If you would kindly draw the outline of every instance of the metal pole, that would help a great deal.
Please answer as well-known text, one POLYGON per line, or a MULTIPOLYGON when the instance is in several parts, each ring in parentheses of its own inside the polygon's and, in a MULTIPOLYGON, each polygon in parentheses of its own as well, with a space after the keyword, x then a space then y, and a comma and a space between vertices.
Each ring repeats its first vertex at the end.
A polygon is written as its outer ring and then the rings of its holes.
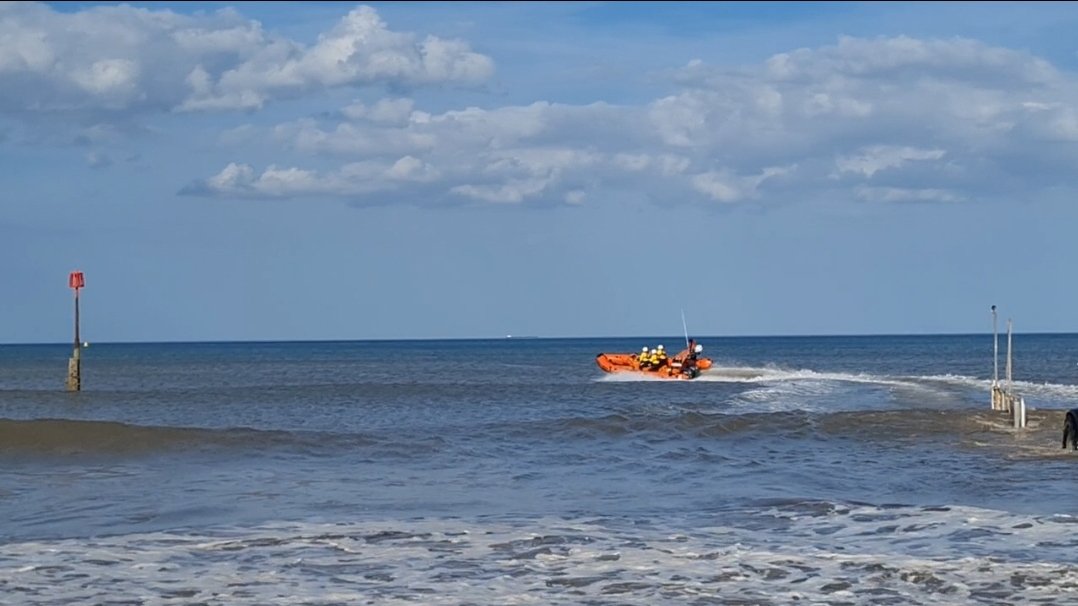
POLYGON ((992 304, 991 309, 993 321, 994 351, 994 363, 993 386, 998 385, 998 340, 997 317, 996 306, 992 304))
POLYGON ((1011 348, 1012 342, 1012 323, 1011 319, 1008 319, 1007 334, 1007 359, 1006 363, 1007 385, 1007 390, 1009 394, 1011 392, 1013 379, 1012 376, 1012 352, 1011 348))
POLYGON ((75 296, 75 321, 74 354, 76 361, 76 380, 77 390, 81 390, 81 353, 82 343, 80 335, 80 316, 79 293, 79 289, 76 289, 75 296))
POLYGON ((81 347, 80 330, 79 293, 79 289, 75 289, 75 321, 74 344, 76 352, 81 347))

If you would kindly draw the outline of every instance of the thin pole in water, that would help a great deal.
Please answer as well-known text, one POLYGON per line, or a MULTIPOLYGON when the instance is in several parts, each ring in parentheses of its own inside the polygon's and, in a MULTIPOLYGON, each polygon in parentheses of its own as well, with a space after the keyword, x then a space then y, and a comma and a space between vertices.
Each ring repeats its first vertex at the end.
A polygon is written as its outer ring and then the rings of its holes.
POLYGON ((992 305, 991 309, 993 320, 994 351, 994 366, 993 385, 998 384, 998 337, 997 318, 996 305, 992 305))
POLYGON ((1006 368, 1007 380, 1007 388, 1009 394, 1013 386, 1012 370, 1012 356, 1011 352, 1012 338, 1012 320, 1008 318, 1008 323, 1007 328, 1008 332, 1007 337, 1007 364, 1006 368))
POLYGON ((69 274, 69 287, 74 290, 75 313, 73 354, 69 361, 66 385, 67 391, 81 391, 81 341, 79 323, 79 291, 85 284, 83 272, 76 271, 69 274))

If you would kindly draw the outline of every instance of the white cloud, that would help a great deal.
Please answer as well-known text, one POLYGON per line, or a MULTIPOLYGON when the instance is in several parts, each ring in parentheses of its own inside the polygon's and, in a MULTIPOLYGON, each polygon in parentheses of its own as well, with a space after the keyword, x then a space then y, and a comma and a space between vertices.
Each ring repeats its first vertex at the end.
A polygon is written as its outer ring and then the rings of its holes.
POLYGON ((856 194, 860 199, 872 202, 958 202, 964 200, 963 196, 950 191, 939 189, 921 189, 886 187, 873 187, 861 186, 855 189, 856 194))
POLYGON ((761 184, 772 177, 784 175, 791 171, 793 167, 768 167, 758 174, 749 176, 734 175, 724 171, 711 171, 695 175, 692 179, 693 188, 719 202, 735 202, 758 197, 758 189, 761 184))
POLYGON ((218 174, 186 187, 181 193, 192 195, 210 194, 244 198, 274 198, 340 196, 362 196, 392 190, 400 183, 421 183, 437 177, 437 173, 430 166, 418 159, 406 156, 393 162, 374 161, 349 163, 333 171, 321 172, 293 167, 280 167, 272 164, 259 174, 250 164, 230 163, 218 174))
POLYGON ((866 38, 840 37, 837 45, 815 49, 803 49, 775 55, 766 62, 767 79, 788 82, 806 81, 821 82, 837 78, 891 80, 932 78, 971 83, 998 82, 1016 82, 1026 85, 1051 82, 1059 75, 1049 63, 1024 52, 989 46, 975 40, 961 38, 924 40, 905 36, 866 38))
POLYGON ((279 125, 274 130, 274 138, 302 151, 314 153, 328 152, 339 154, 368 156, 397 156, 407 154, 419 154, 432 150, 437 141, 437 136, 422 129, 396 128, 373 124, 356 124, 349 122, 341 123, 331 130, 324 130, 313 119, 306 119, 295 122, 279 125))
POLYGON ((333 30, 321 36, 316 44, 308 49, 291 42, 279 42, 266 45, 250 58, 220 73, 216 80, 204 78, 198 87, 193 87, 194 94, 182 103, 179 109, 219 108, 230 103, 236 108, 260 107, 267 95, 295 93, 314 89, 388 82, 412 85, 439 82, 479 83, 493 75, 493 63, 489 58, 471 51, 466 43, 429 37, 418 43, 413 35, 390 31, 373 8, 361 6, 344 17, 333 30))
POLYGON ((509 203, 520 203, 543 192, 552 183, 552 177, 537 177, 539 178, 511 179, 501 184, 488 186, 480 185, 460 185, 452 187, 450 191, 455 194, 481 201, 504 204, 509 203))
POLYGON ((911 161, 917 161, 938 160, 945 155, 945 151, 938 149, 921 149, 910 147, 903 147, 876 145, 861 149, 857 154, 836 158, 836 166, 839 173, 859 173, 869 179, 876 173, 882 170, 901 167, 911 161))
POLYGON ((251 166, 244 164, 229 163, 221 172, 207 180, 206 184, 207 188, 213 191, 230 194, 238 194, 249 188, 255 179, 254 170, 251 166))
POLYGON ((489 79, 493 72, 492 59, 472 51, 465 42, 392 31, 372 7, 358 6, 311 46, 264 31, 258 22, 246 20, 230 9, 210 15, 185 16, 166 10, 141 9, 125 5, 99 6, 63 14, 44 4, 18 2, 6 5, 0 13, 0 110, 57 111, 78 109, 186 111, 258 108, 276 97, 291 97, 336 87, 357 87, 377 83, 411 86, 439 83, 477 84, 489 79))
POLYGON ((423 161, 411 156, 404 156, 392 164, 386 172, 386 179, 402 181, 429 182, 434 180, 439 177, 438 171, 423 161))
POLYGON ((342 114, 350 120, 367 120, 374 123, 391 126, 400 126, 406 124, 414 109, 414 100, 406 98, 379 99, 374 105, 369 107, 361 102, 357 102, 342 109, 342 114))
POLYGON ((396 199, 422 204, 459 199, 498 204, 574 204, 617 197, 627 191, 658 200, 712 204, 770 204, 827 197, 882 203, 909 201, 953 203, 1068 183, 1078 161, 1078 79, 1029 54, 962 39, 926 40, 899 37, 870 39, 842 38, 836 45, 778 54, 759 65, 716 69, 696 60, 674 74, 674 89, 648 103, 628 107, 601 103, 574 105, 546 102, 487 108, 472 106, 435 113, 402 96, 355 103, 340 110, 338 119, 306 118, 277 125, 271 139, 293 154, 285 165, 318 172, 318 180, 295 180, 289 189, 259 174, 240 190, 212 176, 187 191, 220 196, 371 195, 393 189, 396 199))
POLYGON ((687 157, 674 154, 664 154, 654 155, 643 153, 617 153, 611 158, 614 166, 627 172, 634 173, 654 170, 663 176, 672 176, 685 173, 691 167, 691 161, 687 157))
POLYGON ((696 190, 703 193, 720 202, 733 202, 742 198, 745 194, 740 182, 741 178, 717 172, 708 172, 694 176, 692 182, 696 190))
POLYGON ((112 159, 106 153, 99 151, 93 151, 86 154, 85 158, 88 166, 97 169, 105 168, 112 165, 112 159))
POLYGON ((132 61, 125 59, 106 59, 93 62, 86 71, 72 73, 72 80, 88 93, 116 104, 128 104, 138 93, 136 82, 138 75, 138 66, 132 61))

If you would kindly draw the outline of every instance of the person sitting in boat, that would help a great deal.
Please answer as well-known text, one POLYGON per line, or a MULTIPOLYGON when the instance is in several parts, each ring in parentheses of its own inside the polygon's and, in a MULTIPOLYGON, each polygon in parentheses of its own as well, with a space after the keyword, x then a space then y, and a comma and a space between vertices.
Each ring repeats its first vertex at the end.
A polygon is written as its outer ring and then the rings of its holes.
POLYGON ((641 351, 636 357, 641 368, 646 368, 650 365, 649 354, 649 349, 645 345, 641 351))
POLYGON ((660 365, 659 357, 657 349, 651 349, 649 354, 648 361, 649 363, 648 368, 652 370, 657 370, 660 365))
POLYGON ((668 358, 663 345, 659 344, 656 349, 657 350, 658 364, 660 366, 666 366, 668 358))

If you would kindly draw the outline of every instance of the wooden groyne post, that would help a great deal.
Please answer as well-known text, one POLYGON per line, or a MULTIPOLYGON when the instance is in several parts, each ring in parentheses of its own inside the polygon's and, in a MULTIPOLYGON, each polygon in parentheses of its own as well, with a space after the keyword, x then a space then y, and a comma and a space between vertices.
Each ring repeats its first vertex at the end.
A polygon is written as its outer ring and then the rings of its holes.
POLYGON ((1023 398, 1014 392, 1013 386, 1012 345, 1013 323, 1008 318, 1007 338, 1006 383, 1001 385, 998 378, 998 337, 996 319, 996 306, 992 305, 994 342, 994 374, 991 389, 991 405, 993 410, 1005 412, 1011 415, 1014 428, 1019 429, 1025 428, 1027 419, 1026 406, 1023 398))
POLYGON ((69 360, 66 387, 66 391, 81 391, 81 352, 82 344, 80 336, 80 325, 79 296, 80 290, 84 285, 84 277, 82 271, 74 271, 69 274, 69 287, 74 290, 75 311, 74 322, 74 347, 72 356, 69 360))

